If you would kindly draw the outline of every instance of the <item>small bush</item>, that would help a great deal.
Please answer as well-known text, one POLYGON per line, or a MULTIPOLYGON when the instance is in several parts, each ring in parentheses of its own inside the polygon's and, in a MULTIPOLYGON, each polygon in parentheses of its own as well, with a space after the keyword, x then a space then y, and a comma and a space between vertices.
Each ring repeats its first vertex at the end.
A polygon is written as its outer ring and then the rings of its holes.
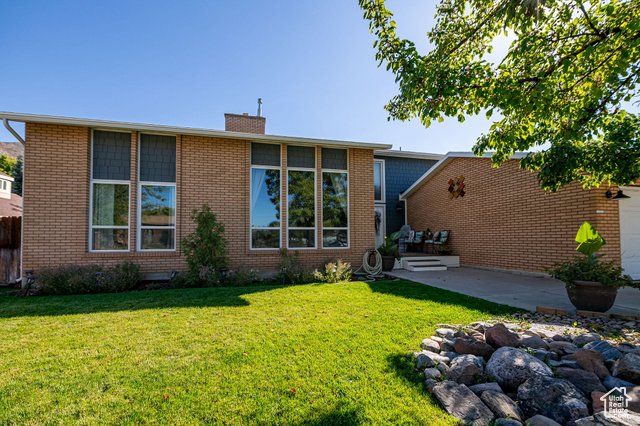
POLYGON ((203 268, 197 276, 195 276, 188 272, 178 274, 171 282, 170 288, 184 288, 207 287, 237 287, 253 285, 263 282, 256 270, 248 269, 241 267, 232 268, 227 271, 227 275, 223 279, 221 271, 210 268, 203 268))
POLYGON ((311 283, 316 281, 313 271, 308 267, 301 265, 299 258, 299 252, 295 251, 291 252, 284 248, 279 251, 281 259, 277 265, 276 270, 278 273, 275 278, 275 283, 294 284, 302 284, 311 283))
POLYGON ((226 286, 236 286, 236 287, 253 285, 257 284, 262 283, 263 280, 259 277, 257 270, 249 269, 239 266, 240 267, 233 268, 229 270, 225 283, 226 286))
POLYGON ((62 295, 119 292, 131 290, 137 286, 142 279, 139 266, 130 262, 126 262, 107 269, 99 265, 72 265, 53 267, 47 267, 37 271, 37 283, 41 286, 37 294, 43 295, 62 295), (96 275, 97 271, 103 274, 96 275))
POLYGON ((328 261, 324 266, 324 272, 322 272, 315 270, 313 274, 316 281, 327 283, 335 283, 349 281, 351 277, 352 273, 351 267, 350 263, 346 263, 339 260, 336 262, 332 261, 328 261))

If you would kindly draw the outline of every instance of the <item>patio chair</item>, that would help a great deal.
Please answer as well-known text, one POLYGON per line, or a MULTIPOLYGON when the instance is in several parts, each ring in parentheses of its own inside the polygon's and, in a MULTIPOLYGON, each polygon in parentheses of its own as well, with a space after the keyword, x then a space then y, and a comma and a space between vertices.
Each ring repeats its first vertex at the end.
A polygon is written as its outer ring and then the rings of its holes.
POLYGON ((439 234, 437 240, 434 235, 434 240, 432 244, 432 246, 435 252, 436 246, 440 246, 437 250, 441 250, 444 245, 446 244, 451 231, 449 230, 444 230, 436 234, 439 234))
POLYGON ((402 253, 407 251, 407 245, 410 239, 410 236, 413 231, 412 231, 410 226, 408 225, 403 225, 399 231, 400 235, 400 236, 398 240, 398 250, 401 254, 402 253))
POLYGON ((424 239, 425 231, 418 231, 417 233, 416 231, 414 238, 411 240, 407 240, 407 243, 412 251, 415 251, 416 247, 416 245, 420 248, 422 244, 424 239))

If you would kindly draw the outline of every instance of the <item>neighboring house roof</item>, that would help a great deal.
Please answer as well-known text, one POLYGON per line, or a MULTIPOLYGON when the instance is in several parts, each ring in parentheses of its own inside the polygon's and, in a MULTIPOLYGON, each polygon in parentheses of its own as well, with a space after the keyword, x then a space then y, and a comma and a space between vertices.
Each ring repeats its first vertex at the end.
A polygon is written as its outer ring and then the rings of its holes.
POLYGON ((89 119, 28 114, 5 112, 0 112, 0 119, 22 122, 57 124, 81 126, 108 129, 146 131, 160 133, 192 135, 248 140, 309 145, 318 145, 385 150, 392 148, 392 145, 386 144, 332 140, 307 138, 235 132, 196 128, 146 124, 89 119))
POLYGON ((11 193, 11 199, 6 199, 0 198, 0 217, 15 216, 22 216, 22 198, 19 194, 11 193))
MULTIPOLYGON (((447 165, 456 158, 469 158, 486 159, 491 158, 493 153, 486 153, 481 157, 479 157, 472 152, 448 152, 432 167, 412 185, 398 197, 402 200, 405 200, 412 194, 419 189, 422 185, 428 181, 447 165)), ((516 153, 511 156, 511 159, 523 159, 528 153, 516 153)))
POLYGON ((424 159, 429 160, 440 160, 443 156, 443 154, 428 153, 407 151, 395 150, 376 151, 378 150, 374 151, 375 156, 397 157, 404 158, 424 159))
POLYGON ((3 172, 0 172, 0 179, 7 180, 13 182, 14 180, 15 179, 11 176, 3 172))

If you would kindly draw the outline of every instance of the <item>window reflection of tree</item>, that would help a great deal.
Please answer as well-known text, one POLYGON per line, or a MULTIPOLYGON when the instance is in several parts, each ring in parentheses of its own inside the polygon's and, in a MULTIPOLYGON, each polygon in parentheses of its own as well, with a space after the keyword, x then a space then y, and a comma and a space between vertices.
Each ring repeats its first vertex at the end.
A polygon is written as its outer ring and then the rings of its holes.
POLYGON ((167 186, 160 186, 142 185, 142 223, 155 222, 154 225, 168 225, 173 223, 173 219, 175 216, 175 207, 167 204, 167 202, 171 202, 173 187, 167 186), (160 218, 161 217, 166 217, 166 223, 160 223, 157 219, 153 221, 152 217, 160 218))
POLYGON ((289 205, 288 216, 289 214, 288 224, 290 227, 311 228, 315 227, 315 213, 314 209, 315 205, 315 191, 314 172, 310 171, 296 171, 294 170, 289 172, 288 181, 288 189, 289 205))
POLYGON ((280 211, 280 171, 278 170, 267 169, 266 174, 265 183, 267 187, 267 192, 270 198, 271 203, 273 204, 276 210, 276 220, 271 222, 268 227, 279 227, 280 211))
POLYGON ((333 173, 325 172, 323 175, 323 226, 329 228, 345 228, 348 226, 347 215, 347 173, 333 173))

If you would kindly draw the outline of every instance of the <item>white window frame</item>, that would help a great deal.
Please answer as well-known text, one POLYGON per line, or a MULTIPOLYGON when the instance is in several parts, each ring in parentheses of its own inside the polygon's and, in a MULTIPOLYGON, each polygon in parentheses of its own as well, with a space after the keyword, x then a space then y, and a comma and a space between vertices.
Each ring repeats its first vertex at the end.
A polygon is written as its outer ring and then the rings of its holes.
MULTIPOLYGON (((249 147, 250 155, 250 159, 249 163, 250 167, 249 184, 249 247, 250 251, 269 251, 280 250, 282 246, 282 235, 283 221, 282 208, 283 204, 282 189, 282 144, 271 143, 271 145, 278 145, 280 149, 279 160, 280 166, 253 165, 252 163, 251 144, 249 147), (281 193, 280 202, 280 227, 252 227, 252 201, 251 197, 253 193, 253 182, 252 175, 253 177, 252 169, 275 170, 279 170, 280 174, 280 182, 279 184, 281 193), (253 248, 253 230, 275 230, 279 229, 278 248, 253 248)), ((270 144, 263 142, 255 142, 256 143, 265 144, 270 144)), ((255 143, 251 140, 250 144, 255 143)))
MULTIPOLYGON (((172 134, 145 132, 138 132, 137 157, 138 162, 137 167, 138 192, 137 203, 136 250, 139 252, 173 252, 177 251, 178 243, 177 227, 178 219, 178 215, 177 202, 178 198, 177 187, 177 182, 160 182, 140 181, 141 163, 141 142, 143 134, 152 135, 171 136, 176 137, 176 169, 177 167, 177 134, 172 134), (142 226, 141 219, 142 191, 142 186, 167 186, 175 188, 175 222, 173 226, 142 226), (143 249, 141 237, 143 229, 174 229, 174 249, 143 249)), ((177 179, 177 170, 176 172, 176 181, 177 179)))
POLYGON ((91 130, 91 146, 90 169, 89 218, 89 228, 88 251, 94 253, 120 253, 129 252, 130 248, 131 229, 131 219, 130 215, 131 209, 131 180, 117 180, 95 179, 93 177, 94 133, 95 130, 102 131, 114 132, 131 134, 131 132, 109 129, 93 128, 91 130), (129 193, 127 215, 127 226, 117 226, 93 225, 94 184, 106 184, 127 185, 129 188, 129 193), (93 250, 93 229, 127 229, 127 248, 120 250, 93 250))
POLYGON ((386 168, 385 160, 381 159, 374 159, 374 174, 375 172, 375 164, 380 162, 381 166, 381 199, 376 201, 375 196, 375 191, 374 194, 374 200, 375 204, 386 204, 385 180, 385 166, 386 168))
POLYGON ((286 188, 287 222, 287 232, 286 239, 287 249, 296 250, 317 250, 318 229, 317 192, 317 151, 316 147, 314 147, 314 163, 316 167, 311 168, 299 167, 291 167, 287 166, 286 188), (289 171, 310 171, 314 173, 314 228, 306 227, 289 227, 289 190, 288 175, 289 171), (314 243, 313 247, 289 247, 289 230, 311 230, 314 229, 314 243))
MULTIPOLYGON (((321 174, 325 173, 345 173, 347 176, 347 227, 324 227, 323 215, 324 213, 324 190, 322 196, 322 202, 320 208, 320 215, 322 223, 322 234, 320 237, 322 241, 322 249, 331 250, 346 250, 350 249, 351 240, 350 231, 350 195, 351 189, 349 167, 350 154, 349 149, 345 149, 347 153, 347 170, 333 169, 327 169, 321 168, 321 174), (323 234, 325 230, 346 230, 347 230, 348 245, 345 247, 325 247, 323 234)), ((332 147, 326 147, 330 148, 336 149, 332 147)))

